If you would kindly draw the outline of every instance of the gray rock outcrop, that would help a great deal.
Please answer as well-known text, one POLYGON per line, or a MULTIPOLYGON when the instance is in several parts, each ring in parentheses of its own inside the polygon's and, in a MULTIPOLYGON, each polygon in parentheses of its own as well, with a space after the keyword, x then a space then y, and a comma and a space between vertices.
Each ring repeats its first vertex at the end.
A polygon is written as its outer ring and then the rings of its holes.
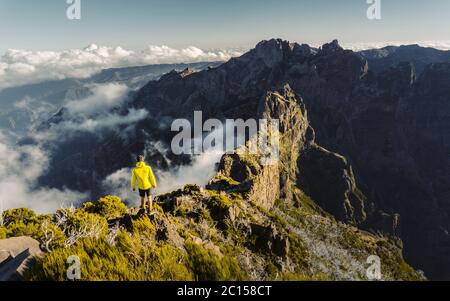
POLYGON ((29 237, 17 237, 3 240, 0 240, 0 281, 14 281, 23 279, 24 274, 32 267, 36 256, 38 256, 43 253, 40 248, 39 242, 29 237))

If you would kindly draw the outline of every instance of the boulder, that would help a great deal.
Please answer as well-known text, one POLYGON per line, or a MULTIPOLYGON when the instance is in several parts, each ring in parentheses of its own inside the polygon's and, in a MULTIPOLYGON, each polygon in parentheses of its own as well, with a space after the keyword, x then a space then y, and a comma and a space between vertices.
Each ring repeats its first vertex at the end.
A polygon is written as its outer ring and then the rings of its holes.
POLYGON ((26 271, 30 269, 33 265, 36 257, 42 253, 39 242, 29 237, 16 237, 3 240, 0 240, 0 281, 11 281, 22 280, 26 271))
POLYGON ((149 217, 156 229, 156 239, 166 241, 176 247, 180 249, 184 249, 184 240, 179 234, 176 225, 169 221, 169 219, 161 213, 156 212, 149 217))
POLYGON ((256 236, 256 247, 261 250, 271 253, 284 259, 288 259, 290 247, 289 239, 283 235, 279 233, 275 226, 272 225, 268 226, 264 226, 256 224, 251 224, 251 233, 256 236))

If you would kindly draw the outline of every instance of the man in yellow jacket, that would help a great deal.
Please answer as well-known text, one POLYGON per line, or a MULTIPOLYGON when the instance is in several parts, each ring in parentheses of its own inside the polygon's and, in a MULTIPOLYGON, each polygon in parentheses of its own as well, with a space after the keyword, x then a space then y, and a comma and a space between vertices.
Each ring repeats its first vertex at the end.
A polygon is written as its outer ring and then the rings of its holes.
POLYGON ((135 167, 132 172, 131 183, 131 187, 134 192, 136 188, 136 183, 138 186, 139 192, 141 199, 141 207, 146 211, 146 204, 148 201, 150 213, 152 210, 152 198, 150 193, 151 189, 155 189, 157 187, 156 180, 151 167, 146 165, 144 161, 146 159, 141 155, 137 157, 136 169, 135 167))

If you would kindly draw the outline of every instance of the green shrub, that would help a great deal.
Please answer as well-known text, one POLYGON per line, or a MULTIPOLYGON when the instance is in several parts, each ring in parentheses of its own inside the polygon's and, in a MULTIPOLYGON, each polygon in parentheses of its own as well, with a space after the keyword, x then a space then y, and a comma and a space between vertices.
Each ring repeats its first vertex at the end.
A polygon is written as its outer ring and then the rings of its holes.
POLYGON ((211 250, 207 250, 202 246, 188 241, 185 246, 188 253, 190 266, 195 276, 196 280, 201 281, 236 281, 249 279, 241 269, 235 258, 225 255, 221 258, 211 250))
POLYGON ((63 281, 68 280, 66 275, 68 267, 67 259, 74 255, 80 257, 81 269, 81 280, 88 281, 110 280, 115 281, 136 279, 135 274, 136 270, 131 268, 128 264, 127 258, 113 246, 109 245, 106 241, 87 238, 80 241, 75 245, 67 249, 58 249, 39 258, 27 277, 29 280, 42 281, 63 281))
POLYGON ((0 239, 6 239, 7 237, 7 229, 3 227, 0 227, 0 239))
POLYGON ((82 204, 81 209, 85 211, 86 212, 91 213, 95 213, 96 207, 92 202, 87 202, 82 204))
POLYGON ((104 217, 109 220, 111 219, 118 218, 122 216, 127 213, 128 209, 127 207, 122 201, 119 197, 113 196, 107 196, 105 197, 100 199, 95 205, 95 210, 94 212, 104 217))
POLYGON ((213 184, 213 186, 220 187, 220 190, 226 190, 235 188, 235 187, 240 185, 241 183, 235 180, 230 177, 226 176, 222 173, 220 173, 214 177, 211 181, 210 184, 213 184))
POLYGON ((190 281, 194 280, 193 273, 189 270, 184 254, 178 249, 166 243, 153 245, 150 249, 150 255, 145 264, 148 271, 147 280, 156 281, 165 281, 170 280, 175 281, 190 281))
POLYGON ((168 280, 175 281, 194 280, 193 276, 188 267, 185 256, 180 250, 164 242, 155 242, 154 237, 148 238, 155 229, 146 217, 133 224, 133 235, 122 231, 117 237, 117 247, 119 251, 126 255, 131 268, 139 272, 135 280, 160 281, 168 280))
POLYGON ((39 236, 39 232, 41 231, 40 227, 38 223, 24 223, 23 220, 18 220, 8 224, 7 231, 8 237, 14 237, 27 236, 35 238, 33 237, 39 236))
POLYGON ((272 261, 268 261, 266 266, 265 269, 266 275, 266 279, 264 280, 272 281, 277 279, 278 275, 278 269, 274 264, 272 261))
POLYGON ((65 247, 66 236, 64 232, 58 227, 50 222, 45 223, 40 223, 40 230, 34 238, 38 240, 42 245, 45 250, 53 250, 65 247))
POLYGON ((76 231, 85 228, 90 229, 94 228, 98 230, 98 237, 102 237, 106 235, 108 231, 108 224, 106 218, 97 214, 85 212, 84 210, 80 209, 76 209, 74 213, 68 215, 66 228, 67 234, 72 231, 76 231))
POLYGON ((148 241, 138 230, 149 229, 148 219, 145 218, 133 224, 137 233, 131 234, 121 230, 117 237, 115 245, 110 245, 104 238, 98 239, 87 238, 79 241, 69 249, 59 249, 38 258, 36 264, 27 276, 28 280, 37 280, 44 281, 51 280, 62 281, 67 280, 66 275, 68 265, 66 261, 70 256, 75 255, 80 258, 81 266, 81 280, 86 281, 161 281, 166 280, 181 281, 194 279, 186 260, 186 256, 178 249, 164 242, 157 243, 153 241, 148 241))
POLYGON ((165 214, 164 210, 163 209, 159 204, 153 203, 153 211, 157 212, 163 215, 165 214))
POLYGON ((156 229, 147 216, 144 217, 137 220, 132 220, 132 228, 133 234, 138 235, 142 235, 148 238, 150 238, 154 239, 154 238, 156 234, 156 229))
POLYGON ((8 223, 10 224, 5 229, 6 237, 15 237, 26 236, 31 237, 35 239, 40 242, 43 248, 51 250, 63 247, 65 242, 66 237, 63 231, 55 225, 51 223, 48 216, 40 216, 30 219, 19 219, 13 222, 8 223))
POLYGON ((210 213, 207 209, 203 208, 200 209, 199 219, 200 223, 201 221, 205 221, 209 223, 210 224, 214 224, 214 221, 210 213))
POLYGON ((207 190, 207 191, 211 197, 211 201, 210 203, 211 207, 219 209, 227 209, 233 205, 233 201, 228 198, 227 196, 216 191, 211 190, 207 190))
POLYGON ((35 212, 29 209, 24 208, 21 208, 17 209, 13 209, 3 212, 3 217, 4 223, 7 228, 10 223, 21 221, 26 224, 30 223, 34 223, 38 222, 38 217, 35 212))
POLYGON ((224 219, 228 213, 228 210, 235 204, 240 202, 240 200, 233 200, 231 199, 226 195, 213 190, 207 190, 207 191, 211 198, 207 206, 212 216, 215 220, 219 220, 219 221, 224 219))

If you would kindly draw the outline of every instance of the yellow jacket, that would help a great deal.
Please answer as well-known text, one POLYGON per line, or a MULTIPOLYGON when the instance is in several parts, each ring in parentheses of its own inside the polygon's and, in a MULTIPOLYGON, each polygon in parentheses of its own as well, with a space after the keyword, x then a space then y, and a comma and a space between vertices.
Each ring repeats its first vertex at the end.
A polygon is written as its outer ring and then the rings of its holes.
POLYGON ((136 181, 137 179, 138 188, 141 190, 147 190, 152 189, 157 187, 156 180, 151 167, 146 165, 144 162, 139 162, 136 164, 136 168, 135 168, 132 173, 131 184, 132 191, 136 188, 136 181))

